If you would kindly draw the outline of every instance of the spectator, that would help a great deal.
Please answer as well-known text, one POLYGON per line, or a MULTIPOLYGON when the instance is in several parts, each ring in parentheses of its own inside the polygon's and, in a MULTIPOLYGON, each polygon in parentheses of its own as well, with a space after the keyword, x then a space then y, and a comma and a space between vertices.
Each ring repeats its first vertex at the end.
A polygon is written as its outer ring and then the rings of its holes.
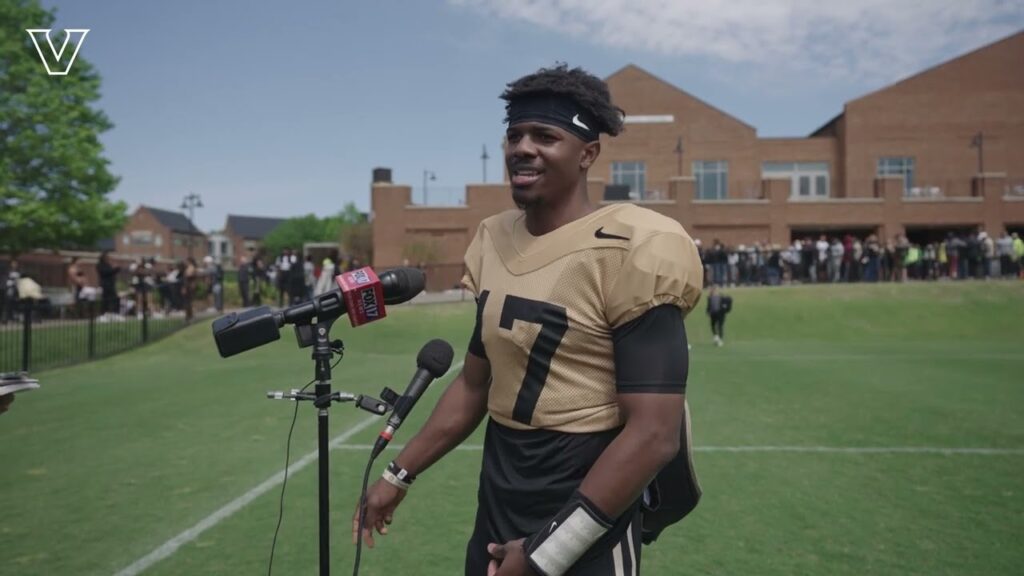
POLYGON ((145 259, 139 258, 128 267, 131 274, 130 281, 134 295, 135 301, 135 311, 140 319, 148 309, 148 304, 146 295, 148 287, 147 281, 150 276, 152 271, 145 259))
POLYGON ((883 254, 882 249, 876 235, 872 234, 866 240, 864 249, 865 255, 862 261, 865 266, 864 280, 868 282, 878 282, 880 279, 880 267, 883 254))
POLYGON ((19 264, 15 258, 10 261, 8 273, 4 286, 3 297, 3 321, 6 323, 15 319, 16 308, 19 299, 18 286, 18 282, 21 276, 19 269, 19 264))
POLYGON ((209 289, 213 299, 213 307, 218 313, 222 313, 224 308, 223 303, 223 294, 224 272, 222 265, 214 260, 211 256, 205 256, 204 262, 209 283, 209 289))
POLYGON ((97 273, 99 277, 99 282, 102 294, 101 299, 102 304, 101 309, 103 316, 110 314, 119 314, 118 296, 116 288, 116 284, 117 276, 121 269, 120 267, 112 265, 109 260, 109 251, 103 251, 100 256, 97 265, 97 273))
POLYGON ((836 283, 840 281, 842 277, 842 265, 845 252, 845 248, 838 238, 833 238, 832 243, 828 251, 828 275, 831 282, 836 283))
POLYGON ((814 282, 818 282, 824 280, 829 281, 829 276, 827 268, 828 265, 830 245, 825 235, 821 235, 815 245, 815 257, 814 282))
POLYGON ((237 273, 237 277, 242 305, 243 308, 248 308, 250 305, 250 277, 252 273, 252 267, 245 255, 240 257, 240 262, 237 273))
POLYGON ((994 240, 985 231, 979 232, 979 240, 981 244, 984 260, 983 264, 984 268, 983 272, 983 276, 987 278, 999 278, 999 263, 994 240))
MULTIPOLYGON (((727 282, 729 286, 735 286, 738 280, 738 267, 739 257, 737 251, 726 251, 727 275, 727 282)), ((745 247, 741 245, 740 249, 745 251, 745 247)))
POLYGON ((894 240, 892 262, 893 266, 892 271, 892 281, 899 282, 905 282, 907 279, 907 258, 910 248, 910 243, 904 234, 897 234, 894 240))
POLYGON ((276 270, 275 283, 278 290, 278 308, 284 307, 285 297, 289 290, 292 264, 295 262, 294 257, 290 248, 285 248, 277 260, 275 265, 276 270))
POLYGON ((935 244, 929 243, 923 248, 921 255, 923 267, 919 279, 926 280, 931 280, 937 278, 937 250, 935 244))
POLYGON ((76 256, 71 258, 66 272, 68 284, 72 295, 72 301, 76 304, 82 299, 81 292, 86 285, 86 277, 85 273, 78 264, 79 258, 76 256))
POLYGON ((963 280, 967 278, 969 274, 970 259, 967 248, 968 244, 965 238, 961 235, 955 235, 948 242, 947 249, 951 255, 951 276, 958 279, 963 280))
POLYGON ((196 292, 196 285, 198 273, 198 269, 196 261, 192 257, 188 257, 185 263, 179 264, 180 277, 182 281, 181 285, 182 295, 182 305, 185 312, 186 322, 191 322, 193 315, 193 302, 196 292))
POLYGON ((1013 257, 1018 277, 1024 278, 1024 241, 1017 232, 1012 233, 1013 243, 1013 257))
POLYGON ((807 236, 801 244, 801 267, 802 265, 801 277, 804 281, 812 283, 816 281, 817 268, 816 261, 816 251, 813 239, 807 236))
POLYGON ((1000 276, 1005 277, 1011 277, 1016 275, 1012 268, 1013 240, 1005 231, 996 243, 996 251, 999 262, 1000 276))
POLYGON ((863 278, 863 267, 862 262, 864 255, 863 245, 860 239, 855 237, 852 241, 851 248, 851 252, 849 256, 849 264, 847 280, 850 282, 860 282, 863 278))
POLYGON ((307 255, 303 264, 304 284, 304 291, 305 299, 309 300, 312 298, 316 282, 315 269, 311 255, 307 255))
POLYGON ((257 255, 253 260, 251 265, 252 299, 251 304, 254 306, 262 306, 262 291, 263 285, 269 282, 268 273, 266 266, 261 256, 257 255))
POLYGON ((707 311, 711 321, 711 326, 715 345, 720 347, 724 345, 724 323, 726 316, 732 309, 732 298, 724 294, 718 292, 717 286, 712 285, 708 298, 707 311))
POLYGON ((321 273, 314 288, 314 295, 319 295, 328 292, 336 286, 334 279, 336 274, 335 263, 328 257, 323 259, 321 273))

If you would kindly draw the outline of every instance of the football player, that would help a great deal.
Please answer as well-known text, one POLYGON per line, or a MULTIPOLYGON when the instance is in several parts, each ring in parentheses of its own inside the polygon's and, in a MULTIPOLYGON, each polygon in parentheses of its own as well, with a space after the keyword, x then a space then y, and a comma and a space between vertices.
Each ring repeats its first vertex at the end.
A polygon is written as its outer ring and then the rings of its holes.
MULTIPOLYGON (((535 574, 604 576, 638 574, 640 562, 641 508, 644 490, 667 463, 679 460, 686 441, 684 418, 688 354, 683 318, 699 300, 704 272, 693 241, 677 221, 624 202, 595 207, 587 195, 587 174, 600 152, 599 134, 616 135, 622 130, 623 111, 612 104, 606 83, 580 69, 559 65, 524 77, 508 85, 501 97, 507 102, 506 161, 514 202, 520 207, 483 220, 466 253, 464 283, 477 297, 476 321, 462 371, 444 393, 422 430, 412 438, 367 494, 365 542, 372 547, 374 530, 383 535, 415 478, 462 441, 488 416, 474 530, 467 547, 465 573, 470 576, 535 574)), ((686 490, 699 495, 690 465, 684 471, 661 490, 686 490)), ((358 509, 353 520, 353 541, 357 537, 358 509)))

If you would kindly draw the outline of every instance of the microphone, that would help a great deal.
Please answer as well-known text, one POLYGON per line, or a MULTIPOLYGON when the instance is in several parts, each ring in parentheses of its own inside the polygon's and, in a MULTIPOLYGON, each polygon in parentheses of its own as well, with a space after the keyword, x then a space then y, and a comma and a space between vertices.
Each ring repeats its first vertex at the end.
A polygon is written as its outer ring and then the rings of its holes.
POLYGON ((450 367, 453 359, 454 353, 450 344, 440 339, 434 339, 423 346, 417 357, 417 369, 405 392, 397 401, 385 428, 380 434, 374 445, 371 456, 371 460, 375 459, 388 444, 409 413, 432 381, 444 375, 450 367))
POLYGON ((381 273, 379 277, 368 267, 335 276, 340 288, 316 296, 311 300, 277 311, 265 306, 223 316, 213 322, 212 329, 219 354, 225 358, 280 339, 279 329, 286 324, 308 325, 313 319, 321 321, 337 318, 351 310, 352 325, 356 326, 385 317, 384 305, 404 303, 419 294, 425 288, 425 275, 421 270, 414 268, 398 268, 381 273))

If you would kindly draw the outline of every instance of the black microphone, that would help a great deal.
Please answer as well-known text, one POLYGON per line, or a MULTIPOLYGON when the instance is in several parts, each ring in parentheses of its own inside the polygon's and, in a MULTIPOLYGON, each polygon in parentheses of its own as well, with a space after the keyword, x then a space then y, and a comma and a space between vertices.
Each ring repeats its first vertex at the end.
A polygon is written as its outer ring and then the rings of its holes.
MULTIPOLYGON (((315 296, 312 300, 278 311, 266 306, 227 315, 215 320, 212 325, 215 341, 220 355, 225 358, 280 339, 279 329, 286 324, 307 324, 314 318, 322 321, 339 317, 346 313, 346 304, 340 288, 315 296)), ((414 268, 397 268, 381 273, 379 277, 386 305, 403 303, 418 295, 425 288, 425 276, 422 270, 414 268)))
POLYGON ((423 346, 417 357, 417 370, 405 392, 397 401, 385 428, 380 434, 374 445, 371 456, 371 460, 376 458, 388 444, 399 427, 432 381, 444 375, 450 367, 453 359, 454 353, 450 344, 440 339, 434 339, 423 346))

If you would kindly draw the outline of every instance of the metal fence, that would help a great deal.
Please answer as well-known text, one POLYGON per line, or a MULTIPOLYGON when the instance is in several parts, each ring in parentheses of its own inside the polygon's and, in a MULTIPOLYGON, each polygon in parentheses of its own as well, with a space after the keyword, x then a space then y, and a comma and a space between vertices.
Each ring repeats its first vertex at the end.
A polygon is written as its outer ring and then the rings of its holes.
MULTIPOLYGON (((73 364, 104 357, 135 348, 163 337, 187 325, 185 313, 177 310, 168 314, 151 311, 146 304, 136 313, 102 312, 102 302, 85 301, 66 305, 52 305, 45 301, 22 300, 17 302, 6 302, 0 310, 0 372, 21 371, 35 371, 73 364)), ((121 298, 118 311, 132 310, 133 298, 121 298)))

